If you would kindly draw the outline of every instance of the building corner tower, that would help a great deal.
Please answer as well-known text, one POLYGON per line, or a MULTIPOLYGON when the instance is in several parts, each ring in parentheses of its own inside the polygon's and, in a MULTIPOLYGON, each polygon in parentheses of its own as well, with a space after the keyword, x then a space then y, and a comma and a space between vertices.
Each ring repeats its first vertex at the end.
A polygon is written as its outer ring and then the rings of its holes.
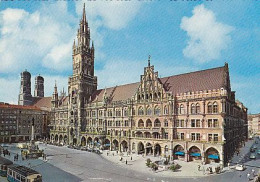
POLYGON ((44 97, 44 79, 43 77, 39 75, 40 76, 35 77, 35 84, 34 97, 44 97))
POLYGON ((25 71, 21 73, 21 80, 20 91, 18 101, 18 105, 31 105, 32 103, 31 86, 31 75, 26 69, 25 71))

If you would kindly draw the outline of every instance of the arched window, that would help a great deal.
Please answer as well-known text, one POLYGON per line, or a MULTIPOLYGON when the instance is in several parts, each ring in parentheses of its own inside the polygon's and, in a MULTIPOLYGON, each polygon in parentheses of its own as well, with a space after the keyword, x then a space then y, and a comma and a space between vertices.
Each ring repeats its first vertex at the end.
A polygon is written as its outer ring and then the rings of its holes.
POLYGON ((143 120, 139 120, 138 123, 138 127, 144 127, 144 123, 143 120))
POLYGON ((179 110, 180 108, 179 114, 185 114, 185 109, 183 104, 181 104, 179 110))
POLYGON ((148 107, 147 110, 147 115, 152 115, 152 111, 150 107, 148 107))
POLYGON ((154 99, 157 99, 157 95, 158 94, 154 93, 154 99))
POLYGON ((124 116, 128 116, 128 110, 126 108, 124 111, 124 116))
POLYGON ((200 113, 200 106, 198 102, 196 105, 196 112, 197 114, 200 113))
POLYGON ((218 113, 218 106, 217 102, 214 102, 213 105, 213 113, 218 113))
POLYGON ((165 120, 164 123, 164 127, 168 127, 168 120, 165 120))
POLYGON ((168 106, 165 106, 164 109, 164 114, 167 115, 168 113, 168 106))
POLYGON ((161 121, 160 123, 159 119, 156 119, 154 123, 154 127, 161 127, 161 121))
POLYGON ((154 112, 155 115, 160 115, 160 108, 157 106, 156 105, 154 112))
POLYGON ((141 96, 139 94, 137 98, 139 101, 141 98, 141 96))
POLYGON ((132 114, 133 115, 135 115, 135 109, 133 107, 132 114))
POLYGON ((213 109, 212 107, 212 103, 208 103, 208 113, 212 113, 213 109))
POLYGON ((143 107, 139 107, 138 112, 139 117, 140 116, 144 115, 144 112, 143 107))
POLYGON ((195 114, 196 113, 196 109, 195 104, 191 104, 191 114, 195 114))
POLYGON ((150 119, 149 118, 146 122, 146 127, 148 127, 148 128, 152 127, 152 123, 150 119))

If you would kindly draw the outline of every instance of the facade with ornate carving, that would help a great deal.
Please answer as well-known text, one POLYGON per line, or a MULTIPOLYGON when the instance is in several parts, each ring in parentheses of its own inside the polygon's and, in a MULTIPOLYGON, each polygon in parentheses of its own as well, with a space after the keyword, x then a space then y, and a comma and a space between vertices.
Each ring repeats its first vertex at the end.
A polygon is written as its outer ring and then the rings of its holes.
POLYGON ((93 43, 90 39, 90 32, 84 8, 77 35, 77 41, 73 43, 72 53, 73 73, 68 80, 68 96, 64 92, 59 97, 56 85, 52 96, 50 100, 51 106, 50 116, 51 120, 50 141, 55 142, 123 151, 147 155, 160 155, 187 161, 203 161, 207 163, 213 161, 225 164, 231 157, 235 151, 247 138, 247 108, 241 103, 235 100, 235 92, 231 90, 228 63, 221 67, 160 78, 154 67, 150 62, 150 57, 139 82, 102 89, 97 89, 97 78, 94 73, 94 60, 95 51, 93 43))

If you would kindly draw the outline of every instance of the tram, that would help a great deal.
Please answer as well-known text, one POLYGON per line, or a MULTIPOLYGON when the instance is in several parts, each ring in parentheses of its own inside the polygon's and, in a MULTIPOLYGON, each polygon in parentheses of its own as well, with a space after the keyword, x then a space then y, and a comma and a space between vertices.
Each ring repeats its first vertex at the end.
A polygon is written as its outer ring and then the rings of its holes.
POLYGON ((7 180, 10 182, 42 182, 42 175, 38 172, 34 170, 24 166, 16 165, 11 165, 8 167, 7 174, 7 180))
POLYGON ((0 175, 4 177, 8 176, 7 175, 7 170, 8 166, 12 165, 13 163, 13 162, 5 158, 0 156, 0 175))

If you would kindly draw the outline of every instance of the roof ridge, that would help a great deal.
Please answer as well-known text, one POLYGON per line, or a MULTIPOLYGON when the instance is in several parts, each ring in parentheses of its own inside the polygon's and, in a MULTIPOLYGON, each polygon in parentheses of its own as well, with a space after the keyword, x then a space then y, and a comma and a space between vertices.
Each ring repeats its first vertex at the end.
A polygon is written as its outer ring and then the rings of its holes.
POLYGON ((223 68, 226 66, 219 66, 221 67, 210 68, 208 69, 195 71, 186 73, 182 73, 177 75, 173 75, 160 78, 159 79, 167 78, 175 76, 179 76, 191 74, 196 73, 207 71, 217 69, 223 68))
MULTIPOLYGON (((179 76, 191 74, 196 73, 207 71, 217 69, 223 68, 226 66, 221 66, 219 67, 212 68, 201 70, 196 71, 185 73, 183 73, 175 75, 168 76, 160 78, 158 76, 158 80, 159 78, 160 80, 166 78, 172 77, 175 76, 179 76)), ((121 85, 118 85, 107 88, 106 89, 114 89, 112 88, 119 87, 128 85, 140 83, 140 80, 139 82, 135 82, 121 85)), ((106 88, 102 88, 97 90, 95 91, 98 91, 104 90, 106 88)))

